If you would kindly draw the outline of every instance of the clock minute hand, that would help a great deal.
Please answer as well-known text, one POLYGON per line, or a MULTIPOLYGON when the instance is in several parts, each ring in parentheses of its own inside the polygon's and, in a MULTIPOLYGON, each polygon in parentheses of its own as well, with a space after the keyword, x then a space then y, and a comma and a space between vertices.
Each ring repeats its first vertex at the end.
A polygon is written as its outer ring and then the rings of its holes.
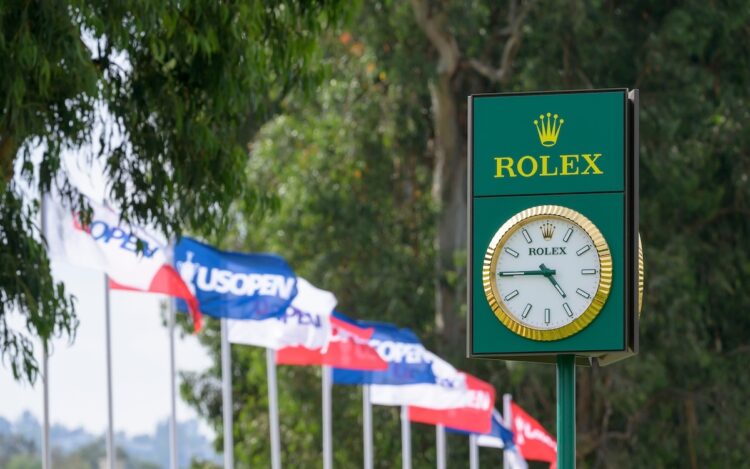
POLYGON ((544 264, 539 265, 540 270, 545 271, 545 277, 548 278, 560 295, 565 299, 566 295, 556 280, 553 275, 555 271, 547 268, 544 264))
POLYGON ((548 276, 556 273, 556 270, 547 269, 545 270, 540 270, 518 271, 509 271, 497 272, 497 275, 501 277, 521 276, 530 275, 541 275, 548 276))

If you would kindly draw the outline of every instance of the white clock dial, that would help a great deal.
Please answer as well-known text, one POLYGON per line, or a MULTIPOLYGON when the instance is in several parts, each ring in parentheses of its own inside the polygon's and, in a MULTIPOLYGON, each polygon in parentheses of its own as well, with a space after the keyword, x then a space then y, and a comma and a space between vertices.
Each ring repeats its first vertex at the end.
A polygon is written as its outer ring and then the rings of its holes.
POLYGON ((513 332, 528 339, 545 341, 563 339, 584 329, 596 318, 607 300, 612 282, 612 258, 606 241, 597 227, 582 214, 562 206, 544 205, 529 208, 513 216, 498 229, 488 246, 483 265, 483 287, 490 307, 497 318, 513 332))
POLYGON ((597 291, 601 275, 601 269, 598 253, 590 236, 581 228, 570 220, 554 217, 543 217, 534 219, 522 225, 511 234, 501 248, 496 266, 495 280, 500 301, 517 322, 534 329, 545 330, 558 329, 578 319, 591 304, 597 291))

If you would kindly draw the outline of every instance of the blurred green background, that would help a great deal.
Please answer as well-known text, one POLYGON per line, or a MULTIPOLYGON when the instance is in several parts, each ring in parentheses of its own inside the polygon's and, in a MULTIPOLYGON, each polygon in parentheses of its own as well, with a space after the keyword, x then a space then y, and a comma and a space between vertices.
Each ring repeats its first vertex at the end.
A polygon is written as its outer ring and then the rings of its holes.
MULTIPOLYGON (((221 228, 204 235, 222 248, 252 251, 274 251, 284 256, 301 276, 337 295, 341 311, 351 316, 391 322, 413 329, 434 352, 494 385, 499 396, 507 392, 554 434, 555 424, 554 366, 465 359, 466 237, 466 97, 472 93, 624 87, 641 89, 641 228, 646 264, 646 285, 640 335, 641 355, 606 368, 580 368, 577 373, 577 459, 580 468, 665 467, 745 467, 750 453, 750 406, 746 405, 750 375, 746 368, 750 354, 750 242, 750 183, 750 47, 750 4, 742 0, 623 1, 607 0, 487 1, 363 1, 356 5, 334 4, 338 19, 305 29, 299 25, 277 31, 273 39, 311 38, 306 67, 314 63, 315 75, 300 87, 294 75, 274 75, 253 93, 253 103, 268 103, 242 123, 244 133, 230 133, 246 146, 229 187, 214 186, 228 215, 221 228), (235 187, 251 187, 253 196, 231 197, 235 187), (274 80, 291 82, 290 87, 273 88, 274 80)), ((279 367, 282 460, 290 467, 321 467, 320 372, 315 368, 279 367)), ((237 467, 266 467, 270 461, 264 351, 255 348, 233 347, 234 438, 237 467)), ((360 389, 334 387, 334 460, 336 467, 359 467, 362 460, 360 389)), ((217 450, 222 446, 218 324, 210 322, 201 337, 218 364, 204 374, 187 374, 180 393, 217 429, 217 450)), ((398 408, 374 407, 376 468, 400 466, 398 408)), ((414 468, 435 466, 434 428, 413 424, 414 468)), ((468 438, 448 435, 449 467, 468 467, 468 438)), ((484 448, 480 454, 484 468, 501 464, 501 452, 484 448)))

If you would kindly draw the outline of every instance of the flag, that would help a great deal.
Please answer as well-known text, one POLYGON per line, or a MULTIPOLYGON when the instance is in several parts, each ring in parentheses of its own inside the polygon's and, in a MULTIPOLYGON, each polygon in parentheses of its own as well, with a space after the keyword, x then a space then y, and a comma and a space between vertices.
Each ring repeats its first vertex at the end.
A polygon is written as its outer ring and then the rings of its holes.
POLYGON ((367 343, 387 365, 386 369, 376 370, 366 370, 348 369, 344 367, 335 367, 333 371, 333 380, 335 384, 359 385, 364 384, 406 384, 435 382, 435 378, 428 353, 414 333, 407 329, 402 329, 390 324, 368 321, 357 321, 357 327, 373 330, 367 343))
POLYGON ((330 292, 317 288, 304 279, 297 277, 297 294, 283 315, 259 320, 243 319, 231 319, 227 320, 228 330, 228 338, 231 343, 259 346, 276 350, 291 346, 299 346, 309 348, 322 348, 327 345, 330 334, 330 315, 337 302, 335 296, 330 292))
POLYGON ((334 368, 333 379, 335 384, 363 384, 370 385, 372 403, 380 405, 414 405, 435 408, 461 407, 463 397, 459 394, 444 391, 465 389, 465 377, 448 363, 426 349, 412 331, 387 324, 374 322, 362 321, 360 325, 374 329, 369 344, 388 365, 386 369, 377 371, 349 370, 338 367, 334 368))
POLYGON ((239 319, 260 319, 284 315, 293 298, 297 293, 297 279, 293 271, 282 257, 272 254, 249 254, 221 251, 210 246, 189 238, 182 238, 174 248, 174 263, 184 281, 200 302, 202 313, 213 317, 239 319))
MULTIPOLYGON (((458 372, 462 375, 463 386, 458 388, 437 384, 431 385, 431 389, 425 389, 423 394, 433 394, 432 399, 439 402, 438 406, 423 407, 410 405, 409 410, 409 419, 415 422, 438 425, 475 433, 486 433, 492 431, 492 414, 494 407, 495 393, 494 386, 467 373, 458 372)), ((424 401, 424 396, 420 396, 410 399, 417 402, 424 401)))
POLYGON ((469 432, 455 428, 445 427, 450 432, 465 434, 473 434, 477 436, 477 446, 502 449, 504 450, 504 457, 509 463, 510 469, 527 469, 528 465, 518 450, 514 442, 514 436, 512 431, 506 427, 502 416, 499 411, 493 408, 491 420, 491 431, 484 433, 469 432))
POLYGON ((557 448, 556 441, 544 428, 540 423, 529 415, 519 406, 515 402, 511 402, 512 429, 514 434, 514 441, 522 456, 527 460, 533 460, 549 462, 553 467, 556 466, 557 456, 557 448))
POLYGON ((506 449, 515 445, 513 440, 514 436, 511 430, 506 427, 501 415, 499 411, 493 408, 491 420, 491 431, 484 433, 477 433, 477 444, 480 446, 502 449, 506 449))
POLYGON ((355 320, 349 318, 335 310, 329 318, 330 322, 330 335, 327 347, 309 348, 302 346, 293 346, 280 349, 276 356, 277 364, 294 365, 326 365, 339 368, 358 370, 382 370, 387 369, 388 365, 368 343, 374 332, 373 327, 364 327, 355 320))
POLYGON ((50 257, 59 259, 78 266, 104 271, 110 279, 110 287, 116 289, 167 294, 185 300, 191 313, 196 331, 201 328, 201 315, 198 300, 171 265, 171 252, 166 241, 156 234, 138 226, 122 223, 119 214, 105 206, 88 200, 92 213, 90 223, 83 225, 79 215, 65 204, 45 195, 43 211, 46 229, 45 236, 48 244, 50 257))
POLYGON ((447 409, 464 406, 467 398, 466 389, 466 374, 459 371, 449 363, 423 347, 421 352, 412 356, 413 361, 420 358, 429 366, 429 374, 426 380, 411 382, 398 381, 384 382, 370 386, 370 396, 374 404, 385 405, 407 405, 423 407, 434 409, 447 409))
POLYGON ((385 405, 402 405, 422 407, 433 409, 446 409, 462 407, 466 405, 466 400, 475 397, 466 393, 468 375, 457 370, 449 363, 428 350, 424 349, 420 356, 429 366, 429 380, 411 383, 405 382, 396 382, 371 385, 371 399, 374 404, 385 405))

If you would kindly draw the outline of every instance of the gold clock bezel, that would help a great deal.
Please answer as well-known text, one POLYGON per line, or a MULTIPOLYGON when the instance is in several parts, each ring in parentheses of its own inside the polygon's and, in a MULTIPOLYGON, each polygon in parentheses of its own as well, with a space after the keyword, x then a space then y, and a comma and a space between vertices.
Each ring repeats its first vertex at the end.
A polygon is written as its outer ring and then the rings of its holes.
POLYGON ((638 238, 638 303, 638 316, 640 317, 642 311, 643 301, 644 288, 645 274, 645 264, 643 251, 641 237, 639 233, 638 238))
POLYGON ((573 335, 584 329, 596 318, 606 302, 610 292, 612 283, 612 257, 608 244, 598 228, 586 217, 577 211, 557 205, 540 205, 523 210, 506 221, 497 231, 490 242, 485 255, 482 272, 482 279, 485 295, 493 312, 499 321, 519 336, 538 341, 548 341, 559 340, 573 335), (569 324, 555 329, 538 329, 520 323, 506 307, 497 289, 495 275, 500 249, 516 231, 530 222, 545 218, 556 218, 571 222, 580 227, 592 240, 598 254, 600 266, 600 278, 598 287, 591 303, 581 315, 569 324))

